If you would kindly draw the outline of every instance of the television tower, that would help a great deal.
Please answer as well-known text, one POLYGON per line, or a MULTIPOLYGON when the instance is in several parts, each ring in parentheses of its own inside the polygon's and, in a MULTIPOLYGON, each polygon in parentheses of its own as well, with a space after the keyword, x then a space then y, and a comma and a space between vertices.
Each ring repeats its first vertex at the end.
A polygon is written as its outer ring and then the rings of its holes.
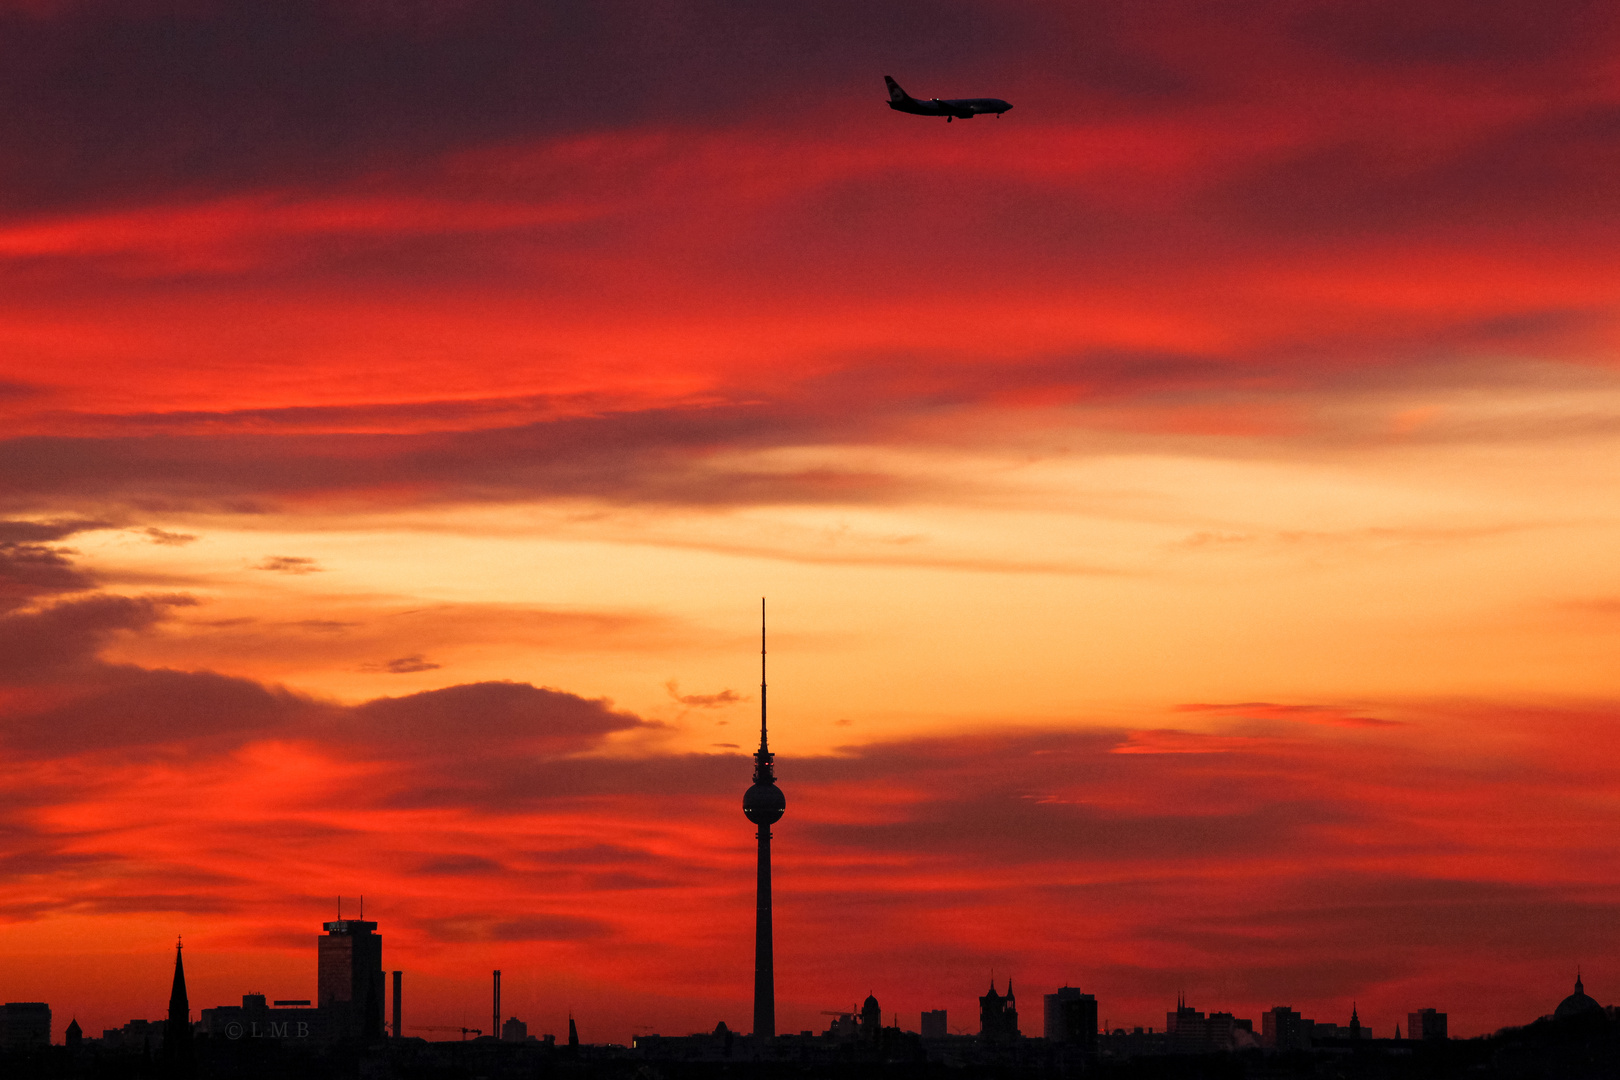
POLYGON ((757 1040, 774 1038, 775 1018, 770 851, 771 826, 781 818, 785 810, 785 797, 776 784, 774 773, 774 755, 769 751, 766 726, 765 633, 765 600, 761 600, 761 730, 759 751, 754 755, 755 765, 752 785, 745 794, 743 804, 744 815, 758 827, 758 859, 753 1033, 757 1040))

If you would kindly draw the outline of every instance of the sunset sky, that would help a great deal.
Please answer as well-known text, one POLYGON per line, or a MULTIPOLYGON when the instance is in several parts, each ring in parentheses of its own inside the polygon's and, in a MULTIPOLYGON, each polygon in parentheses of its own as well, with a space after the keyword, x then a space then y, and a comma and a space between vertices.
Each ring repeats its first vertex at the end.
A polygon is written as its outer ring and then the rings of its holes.
POLYGON ((1550 1013, 1581 967, 1593 997, 1620 1001, 1620 59, 1620 6, 1555 0, 729 3, 718 0, 0 0, 0 1000, 42 1000, 89 1032, 165 1013, 175 937, 183 934, 192 1007, 314 995, 315 937, 339 902, 380 922, 386 969, 404 969, 406 1025, 487 1024, 489 969, 502 968, 507 1013, 593 1043, 751 1023, 753 832, 739 810, 758 727, 758 598, 770 598, 772 741, 789 810, 775 831, 778 1024, 798 1032, 871 993, 909 1029, 931 1007, 976 1032, 978 993, 1012 976, 1025 1034, 1041 1034, 1040 995, 1066 982, 1096 995, 1110 1025, 1161 1025, 1176 999, 1253 1018, 1275 1004, 1386 1035, 1424 1006, 1469 1036, 1550 1013), (950 124, 887 109, 884 73, 918 97, 1003 96, 1011 113, 950 124))

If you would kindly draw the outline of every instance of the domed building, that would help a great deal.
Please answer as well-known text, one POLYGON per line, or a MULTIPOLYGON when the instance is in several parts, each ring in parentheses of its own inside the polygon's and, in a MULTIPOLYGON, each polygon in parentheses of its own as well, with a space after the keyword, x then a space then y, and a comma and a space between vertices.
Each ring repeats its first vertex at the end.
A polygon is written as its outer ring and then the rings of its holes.
POLYGON ((1586 995, 1578 972, 1574 987, 1574 992, 1558 1005, 1553 1015, 1554 1020, 1563 1020, 1603 1014, 1603 1009, 1596 1000, 1586 995))
POLYGON ((882 1015, 880 1005, 874 995, 870 994, 864 1001, 860 1014, 860 1029, 863 1036, 870 1041, 875 1042, 879 1039, 882 1026, 882 1015))

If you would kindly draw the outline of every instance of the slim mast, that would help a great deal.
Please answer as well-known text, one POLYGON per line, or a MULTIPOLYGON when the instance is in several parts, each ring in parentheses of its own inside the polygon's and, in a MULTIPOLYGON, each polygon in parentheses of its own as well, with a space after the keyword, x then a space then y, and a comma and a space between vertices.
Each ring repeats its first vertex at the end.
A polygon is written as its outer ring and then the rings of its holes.
POLYGON ((761 605, 761 731, 760 754, 768 753, 766 718, 766 695, 767 691, 766 676, 766 622, 765 599, 762 596, 761 605))

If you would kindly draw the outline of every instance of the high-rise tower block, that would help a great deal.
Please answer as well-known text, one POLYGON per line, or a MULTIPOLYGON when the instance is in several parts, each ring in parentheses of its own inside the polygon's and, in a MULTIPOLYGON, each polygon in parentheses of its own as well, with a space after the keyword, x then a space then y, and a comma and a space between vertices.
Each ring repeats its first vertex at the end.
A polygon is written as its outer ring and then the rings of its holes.
POLYGON ((326 935, 318 939, 318 1007, 325 1012, 329 1031, 335 1036, 368 1039, 380 1038, 383 1034, 385 985, 382 960, 382 942, 375 921, 339 920, 323 923, 326 935))

